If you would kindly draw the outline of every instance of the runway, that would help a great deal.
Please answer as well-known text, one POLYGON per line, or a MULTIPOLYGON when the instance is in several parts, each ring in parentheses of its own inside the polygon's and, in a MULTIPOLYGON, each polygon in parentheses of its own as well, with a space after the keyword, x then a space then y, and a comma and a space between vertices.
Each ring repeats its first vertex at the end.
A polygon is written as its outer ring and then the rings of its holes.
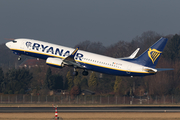
MULTIPOLYGON (((173 106, 171 107, 153 107, 146 106, 136 107, 138 106, 132 107, 132 106, 130 107, 58 107, 58 112, 89 112, 180 112, 180 107, 173 106)), ((54 112, 54 109, 51 107, 0 107, 0 113, 47 113, 54 112)))

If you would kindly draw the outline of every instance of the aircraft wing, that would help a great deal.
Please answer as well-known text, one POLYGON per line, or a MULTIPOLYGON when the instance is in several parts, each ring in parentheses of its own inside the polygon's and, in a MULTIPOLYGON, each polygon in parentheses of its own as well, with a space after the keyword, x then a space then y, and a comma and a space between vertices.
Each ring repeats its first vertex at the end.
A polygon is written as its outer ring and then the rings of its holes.
POLYGON ((67 57, 63 60, 64 63, 68 65, 72 65, 76 67, 83 68, 85 68, 83 66, 76 62, 74 58, 76 54, 79 49, 79 47, 77 47, 72 53, 72 54, 67 57))
POLYGON ((76 62, 74 58, 79 48, 76 48, 72 53, 72 54, 67 57, 63 59, 54 57, 51 57, 47 58, 46 63, 49 65, 56 67, 60 67, 61 69, 64 65, 75 66, 73 67, 85 68, 77 62, 76 62))
POLYGON ((75 55, 79 49, 79 47, 77 47, 72 53, 72 54, 65 58, 64 61, 75 61, 74 58, 75 55))
POLYGON ((141 48, 137 48, 129 57, 119 58, 117 59, 131 59, 135 58, 135 57, 140 49, 141 48))

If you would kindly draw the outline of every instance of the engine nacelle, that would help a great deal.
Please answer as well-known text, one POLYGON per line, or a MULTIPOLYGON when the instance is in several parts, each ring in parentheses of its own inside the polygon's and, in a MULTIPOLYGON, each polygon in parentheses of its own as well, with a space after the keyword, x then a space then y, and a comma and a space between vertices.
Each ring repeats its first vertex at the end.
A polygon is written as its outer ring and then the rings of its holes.
POLYGON ((46 64, 54 67, 62 68, 64 66, 63 61, 62 59, 58 58, 49 57, 48 59, 47 57, 46 64))

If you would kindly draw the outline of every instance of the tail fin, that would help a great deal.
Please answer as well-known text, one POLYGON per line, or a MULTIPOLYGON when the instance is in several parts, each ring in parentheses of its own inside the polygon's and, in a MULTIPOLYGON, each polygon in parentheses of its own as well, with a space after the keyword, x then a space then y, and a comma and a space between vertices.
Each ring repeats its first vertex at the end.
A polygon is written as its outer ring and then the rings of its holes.
POLYGON ((159 59, 166 44, 168 39, 166 38, 161 37, 158 41, 149 48, 135 60, 138 60, 136 61, 137 63, 148 67, 155 68, 156 65, 159 59))

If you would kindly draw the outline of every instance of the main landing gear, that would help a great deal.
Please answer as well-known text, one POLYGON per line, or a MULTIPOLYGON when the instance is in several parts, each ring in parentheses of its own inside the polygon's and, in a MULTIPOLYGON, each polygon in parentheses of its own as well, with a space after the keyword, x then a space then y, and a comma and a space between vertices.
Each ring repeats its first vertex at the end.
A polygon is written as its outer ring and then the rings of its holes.
POLYGON ((77 76, 78 74, 77 70, 76 72, 75 70, 73 73, 73 76, 77 76))
MULTIPOLYGON (((82 73, 83 76, 87 76, 88 75, 88 71, 84 70, 82 73)), ((74 69, 73 76, 77 76, 78 75, 78 71, 76 71, 75 67, 74 69)))
POLYGON ((82 73, 83 76, 87 76, 88 75, 88 71, 84 70, 82 73))
POLYGON ((78 75, 78 71, 77 73, 76 68, 74 68, 73 76, 77 76, 78 75))

